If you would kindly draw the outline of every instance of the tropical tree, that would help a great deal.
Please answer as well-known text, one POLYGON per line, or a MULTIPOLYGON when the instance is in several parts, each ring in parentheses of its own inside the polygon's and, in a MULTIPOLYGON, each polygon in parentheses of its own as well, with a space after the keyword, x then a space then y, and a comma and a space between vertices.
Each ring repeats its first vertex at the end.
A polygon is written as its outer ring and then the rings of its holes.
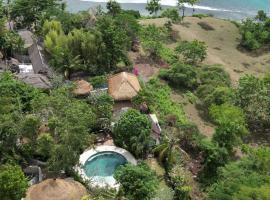
POLYGON ((201 0, 178 0, 177 3, 177 5, 180 11, 182 10, 182 20, 184 19, 185 15, 186 5, 184 4, 189 4, 193 6, 194 4, 199 2, 201 0))
POLYGON ((120 186, 124 193, 124 195, 127 199, 134 200, 140 199, 141 200, 149 200, 153 198, 155 196, 158 185, 158 180, 155 174, 146 164, 142 163, 141 163, 136 166, 129 164, 128 164, 124 166, 120 166, 116 171, 114 175, 115 179, 122 185, 120 186))
POLYGON ((247 135, 248 133, 247 125, 245 121, 245 117, 243 111, 239 108, 228 104, 224 104, 219 106, 213 105, 210 108, 210 115, 215 122, 216 122, 218 126, 215 133, 213 137, 213 141, 217 142, 218 145, 227 149, 228 152, 231 153, 234 147, 240 144, 242 140, 243 136, 247 135))
POLYGON ((207 56, 207 47, 205 43, 197 40, 195 40, 191 42, 185 41, 178 44, 178 45, 175 49, 176 52, 180 54, 180 56, 182 56, 185 63, 187 63, 195 65, 203 61, 207 56))
POLYGON ((114 0, 110 0, 106 5, 106 7, 108 11, 108 13, 112 15, 113 16, 117 16, 115 15, 120 14, 122 9, 121 8, 120 4, 118 2, 114 0))
POLYGON ((174 165, 176 161, 176 150, 181 151, 181 150, 179 146, 179 139, 177 139, 166 137, 161 144, 156 147, 155 147, 153 151, 157 154, 158 154, 158 158, 159 162, 163 163, 163 164, 168 168, 172 167, 173 163, 174 165))
POLYGON ((158 12, 160 10, 162 10, 161 3, 160 5, 160 0, 149 0, 151 1, 147 1, 146 9, 146 11, 147 9, 152 16, 153 12, 156 17, 158 12))
POLYGON ((165 10, 164 10, 161 15, 162 17, 166 17, 172 20, 172 22, 175 22, 173 23, 180 21, 180 18, 178 10, 175 8, 169 8, 165 10))
POLYGON ((154 25, 149 25, 147 26, 142 28, 140 33, 142 45, 144 49, 145 50, 146 50, 153 59, 159 59, 161 50, 163 47, 162 40, 163 42, 165 38, 160 29, 154 25))
MULTIPOLYGON (((50 151, 46 150, 50 156, 48 160, 50 170, 58 173, 62 170, 68 171, 72 170, 79 160, 79 156, 82 150, 92 143, 92 138, 90 132, 93 130, 96 123, 96 116, 89 105, 85 102, 72 98, 70 88, 63 87, 53 91, 50 96, 44 94, 43 96, 36 98, 33 102, 34 113, 38 114, 48 125, 50 133, 54 141, 53 145, 49 137, 43 139, 42 143, 47 142, 53 147, 50 151)), ((39 148, 42 148, 41 142, 39 137, 39 148)))
POLYGON ((0 195, 2 200, 11 200, 20 199, 24 197, 25 197, 26 190, 28 186, 28 182, 23 172, 19 166, 15 165, 6 164, 1 166, 0 167, 0 186, 1 184, 0 191, 0 195))
POLYGON ((170 69, 166 70, 162 70, 160 73, 160 77, 168 81, 173 87, 178 88, 186 88, 193 89, 197 86, 198 82, 197 77, 197 72, 192 66, 185 64, 183 64, 179 62, 180 63, 175 63, 170 69))
POLYGON ((113 136, 115 144, 130 151, 132 153, 137 157, 141 157, 145 156, 148 150, 151 139, 150 135, 151 131, 151 125, 149 120, 146 115, 140 114, 137 110, 131 109, 125 113, 121 116, 120 120, 116 123, 113 132, 113 136))
POLYGON ((11 19, 12 19, 23 26, 24 27, 31 27, 32 24, 37 25, 42 16, 43 13, 60 5, 59 2, 61 1, 57 0, 13 0, 11 4, 11 19))
POLYGON ((255 18, 256 19, 260 21, 266 21, 267 17, 268 19, 266 12, 265 14, 264 10, 259 10, 255 18))
POLYGON ((123 27, 117 25, 115 20, 113 19, 109 16, 103 16, 98 19, 97 24, 97 30, 101 33, 101 37, 105 47, 106 51, 102 51, 104 52, 100 55, 103 58, 102 63, 104 67, 106 68, 101 71, 106 71, 108 72, 116 68, 116 65, 120 62, 124 62, 125 64, 129 64, 129 61, 127 55, 127 50, 131 43, 130 39, 127 34, 125 29, 123 29, 123 27))
POLYGON ((191 175, 180 165, 174 165, 172 169, 170 170, 168 175, 169 175, 170 182, 175 192, 174 199, 177 200, 186 200, 190 199, 190 193, 192 189, 191 186, 191 175))
POLYGON ((259 132, 269 128, 270 120, 270 101, 269 97, 270 93, 270 85, 267 81, 267 79, 260 79, 253 76, 248 75, 241 78, 239 82, 239 86, 236 92, 236 97, 237 105, 242 108, 244 112, 248 122, 249 127, 253 130, 259 132))
POLYGON ((270 149, 267 147, 249 147, 244 149, 246 156, 242 157, 240 160, 229 163, 220 169, 218 173, 218 177, 217 182, 210 186, 207 195, 207 199, 211 200, 222 199, 244 200, 263 199, 269 199, 269 195, 270 181, 269 182, 270 149))

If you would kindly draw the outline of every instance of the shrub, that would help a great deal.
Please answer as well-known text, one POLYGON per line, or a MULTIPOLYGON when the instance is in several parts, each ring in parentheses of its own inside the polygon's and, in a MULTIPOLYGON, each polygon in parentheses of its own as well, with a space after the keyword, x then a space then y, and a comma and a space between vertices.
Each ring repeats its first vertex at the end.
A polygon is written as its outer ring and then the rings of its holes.
POLYGON ((260 79, 250 75, 245 75, 247 76, 242 77, 239 82, 239 86, 236 91, 236 104, 243 109, 244 112, 248 121, 249 127, 257 131, 263 131, 269 128, 270 120, 270 102, 269 98, 270 92, 270 85, 267 81, 267 79, 260 79))
POLYGON ((199 79, 201 84, 211 84, 215 87, 220 86, 230 86, 231 84, 231 82, 230 77, 228 73, 224 71, 224 69, 217 65, 213 65, 215 66, 205 66, 201 68, 200 69, 198 75, 199 75, 199 79))
POLYGON ((177 22, 181 20, 181 17, 179 15, 179 11, 175 8, 169 8, 165 10, 164 10, 161 15, 161 17, 166 17, 170 19, 174 22, 177 22))
POLYGON ((0 186, 1 184, 0 191, 0 195, 2 200, 11 200, 20 199, 24 197, 28 186, 27 180, 23 172, 19 166, 6 164, 7 165, 4 165, 0 166, 0 186))
MULTIPOLYGON (((223 86, 219 87, 213 88, 213 91, 211 93, 207 93, 204 97, 203 99, 202 99, 206 106, 207 107, 211 106, 212 104, 219 105, 226 103, 233 103, 235 99, 235 95, 233 89, 232 89, 228 87, 224 87, 223 86)), ((208 85, 207 86, 208 88, 208 85)))
POLYGON ((143 48, 147 51, 152 58, 156 59, 160 58, 160 51, 163 47, 162 41, 166 40, 165 39, 165 38, 160 28, 159 28, 154 25, 149 25, 147 26, 142 28, 140 35, 143 48))
POLYGON ((133 99, 133 103, 138 106, 145 102, 148 106, 151 112, 156 113, 160 119, 161 122, 166 120, 166 118, 170 115, 174 116, 176 120, 174 120, 178 123, 183 124, 187 124, 188 121, 183 110, 183 109, 180 104, 174 103, 171 98, 171 90, 168 86, 161 83, 160 82, 160 81, 156 79, 151 79, 142 89, 137 96, 133 99))
POLYGON ((260 48, 269 42, 269 37, 270 35, 269 31, 266 26, 267 25, 267 21, 265 22, 257 22, 251 19, 245 19, 247 20, 243 21, 242 25, 240 28, 240 32, 242 36, 241 45, 249 50, 255 50, 260 48))
POLYGON ((103 75, 101 76, 97 76, 89 78, 89 82, 91 83, 94 88, 102 88, 106 86, 107 82, 107 77, 103 75))
POLYGON ((218 177, 217 181, 208 189, 207 199, 211 200, 222 199, 244 200, 261 199, 269 199, 269 190, 265 189, 270 187, 269 174, 270 156, 270 152, 269 148, 265 147, 257 147, 259 148, 250 147, 246 155, 239 160, 235 162, 231 162, 226 165, 219 170, 218 177))
POLYGON ((197 73, 195 69, 192 66, 180 63, 175 63, 170 69, 166 70, 161 70, 159 76, 163 79, 167 80, 173 87, 179 88, 183 88, 194 89, 197 85, 198 84, 197 79, 197 73))
POLYGON ((122 13, 127 14, 132 16, 136 19, 142 18, 141 17, 141 15, 139 11, 133 10, 122 10, 122 13))
POLYGON ((121 116, 120 120, 116 123, 114 128, 113 131, 113 136, 115 144, 130 151, 132 153, 137 157, 144 157, 146 154, 148 150, 151 140, 150 134, 151 132, 151 125, 149 120, 146 115, 141 114, 136 110, 130 109, 125 113, 121 116))
POLYGON ((197 64, 205 59, 207 55, 207 47, 205 43, 197 40, 195 40, 191 42, 185 41, 180 43, 175 49, 176 52, 180 54, 185 62, 191 64, 197 64))
POLYGON ((227 104, 225 104, 218 106, 214 105, 210 107, 210 115, 212 119, 218 126, 213 137, 213 141, 214 141, 221 147, 225 147, 230 154, 233 150, 233 146, 234 147, 238 145, 242 142, 242 137, 248 134, 247 125, 246 123, 244 114, 241 108, 227 104))
POLYGON ((186 200, 190 199, 189 193, 190 193, 192 189, 190 185, 191 179, 190 175, 185 170, 182 166, 178 165, 176 165, 170 170, 169 175, 170 181, 175 192, 175 198, 173 199, 180 200, 186 200))
POLYGON ((138 164, 140 165, 135 166, 128 164, 124 166, 120 166, 116 171, 114 175, 115 179, 121 184, 121 186, 120 190, 123 190, 124 194, 124 195, 127 199, 134 200, 148 200, 152 199, 155 195, 158 187, 158 180, 155 174, 146 164, 142 163, 138 164))

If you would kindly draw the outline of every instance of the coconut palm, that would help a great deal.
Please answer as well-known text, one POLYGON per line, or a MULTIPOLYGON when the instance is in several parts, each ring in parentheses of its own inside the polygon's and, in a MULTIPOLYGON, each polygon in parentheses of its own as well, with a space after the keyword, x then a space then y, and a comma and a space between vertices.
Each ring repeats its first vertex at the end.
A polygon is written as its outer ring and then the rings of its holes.
POLYGON ((163 142, 154 149, 154 151, 157 155, 158 153, 158 158, 159 162, 163 163, 164 165, 169 166, 176 162, 176 157, 176 153, 175 155, 176 150, 180 150, 180 148, 177 144, 179 143, 179 139, 171 138, 170 139, 167 135, 163 142))

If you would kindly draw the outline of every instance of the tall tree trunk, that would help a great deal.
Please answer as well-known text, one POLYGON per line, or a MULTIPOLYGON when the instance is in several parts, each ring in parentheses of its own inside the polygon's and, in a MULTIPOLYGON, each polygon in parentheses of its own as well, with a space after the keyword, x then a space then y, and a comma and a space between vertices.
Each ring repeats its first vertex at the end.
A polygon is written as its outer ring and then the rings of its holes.
POLYGON ((182 12, 182 20, 184 20, 185 14, 185 9, 186 9, 183 5, 182 12))

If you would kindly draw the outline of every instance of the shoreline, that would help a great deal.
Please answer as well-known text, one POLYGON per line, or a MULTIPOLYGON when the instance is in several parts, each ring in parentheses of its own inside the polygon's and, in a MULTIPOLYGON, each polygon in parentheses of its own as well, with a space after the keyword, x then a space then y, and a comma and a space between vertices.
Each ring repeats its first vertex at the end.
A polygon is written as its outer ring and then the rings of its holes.
MULTIPOLYGON (((195 10, 194 14, 209 14, 216 18, 223 19, 238 21, 251 17, 253 17, 258 13, 252 12, 234 11, 232 11, 224 9, 208 9, 210 10, 205 9, 195 8, 195 10)), ((80 1, 82 0, 66 0, 67 6, 67 10, 74 13, 87 10, 91 8, 94 8, 100 5, 102 8, 106 9, 106 3, 104 2, 80 1)), ((146 5, 145 3, 121 3, 122 8, 125 10, 135 10, 140 12, 142 16, 149 16, 149 15, 148 11, 144 9, 146 5)), ((193 9, 187 7, 186 10, 186 15, 190 17, 193 13, 193 9)), ((173 6, 170 6, 162 5, 163 10, 167 8, 173 8, 173 6)))

